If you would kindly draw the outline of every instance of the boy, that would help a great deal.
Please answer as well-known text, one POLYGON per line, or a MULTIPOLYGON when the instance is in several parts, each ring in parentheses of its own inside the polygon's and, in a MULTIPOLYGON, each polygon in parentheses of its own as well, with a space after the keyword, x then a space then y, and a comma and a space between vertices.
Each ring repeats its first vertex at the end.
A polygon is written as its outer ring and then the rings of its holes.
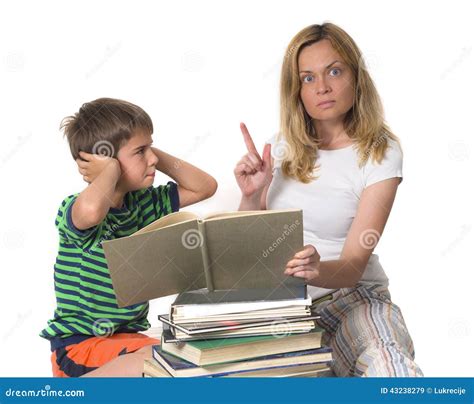
POLYGON ((144 358, 151 358, 151 346, 160 342, 139 332, 149 328, 147 317, 149 305, 145 302, 122 308, 118 308, 101 242, 106 240, 127 236, 165 215, 212 196, 216 192, 217 184, 214 178, 201 170, 164 152, 152 147, 153 124, 147 113, 137 106, 121 100, 102 98, 83 105, 75 115, 64 119, 61 125, 80 173, 89 185, 80 193, 67 197, 60 206, 56 220, 60 238, 60 244, 54 272, 57 306, 54 317, 40 335, 51 342, 53 375, 59 377, 96 376, 141 376, 144 358), (161 171, 175 181, 153 188, 155 170, 161 171))

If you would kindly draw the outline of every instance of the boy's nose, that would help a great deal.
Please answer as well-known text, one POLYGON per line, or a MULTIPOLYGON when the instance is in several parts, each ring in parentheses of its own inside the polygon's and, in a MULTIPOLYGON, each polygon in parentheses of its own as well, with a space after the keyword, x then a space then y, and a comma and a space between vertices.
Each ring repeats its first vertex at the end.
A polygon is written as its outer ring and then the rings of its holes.
POLYGON ((158 157, 152 152, 154 151, 149 150, 150 155, 148 161, 150 166, 156 166, 156 165, 158 162, 158 157))

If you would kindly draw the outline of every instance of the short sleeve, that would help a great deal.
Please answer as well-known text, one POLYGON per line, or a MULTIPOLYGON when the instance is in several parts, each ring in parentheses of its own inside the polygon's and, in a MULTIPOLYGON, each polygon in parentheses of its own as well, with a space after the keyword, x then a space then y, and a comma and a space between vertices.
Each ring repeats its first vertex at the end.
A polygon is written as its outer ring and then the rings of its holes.
POLYGON ((60 236, 78 245, 83 244, 92 238, 96 234, 98 226, 96 226, 83 230, 77 229, 72 220, 72 207, 77 198, 77 195, 72 195, 63 200, 57 214, 55 224, 59 232, 60 236))
POLYGON ((401 149, 397 141, 390 139, 383 159, 381 163, 373 162, 370 157, 363 169, 364 182, 365 188, 375 183, 386 179, 398 177, 401 178, 400 183, 403 179, 402 169, 403 161, 403 157, 401 149))
POLYGON ((176 182, 169 181, 166 185, 161 185, 157 187, 150 187, 151 192, 156 213, 156 219, 171 213, 179 211, 179 204, 180 206, 179 195, 176 182))

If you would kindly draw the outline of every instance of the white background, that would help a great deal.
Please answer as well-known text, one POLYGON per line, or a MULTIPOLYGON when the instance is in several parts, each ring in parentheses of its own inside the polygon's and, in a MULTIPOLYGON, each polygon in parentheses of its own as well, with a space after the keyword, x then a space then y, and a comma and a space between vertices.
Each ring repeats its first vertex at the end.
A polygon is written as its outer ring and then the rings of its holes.
MULTIPOLYGON (((155 121, 154 144, 214 174, 220 185, 215 197, 190 209, 202 214, 217 210, 232 210, 238 207, 239 193, 231 171, 245 151, 238 124, 246 121, 259 149, 278 129, 278 82, 283 53, 292 36, 307 25, 329 21, 338 24, 352 36, 365 55, 385 107, 387 122, 401 139, 404 152, 404 177, 392 213, 376 252, 390 278, 393 301, 401 307, 416 347, 416 359, 426 376, 469 376, 473 374, 472 323, 473 169, 474 132, 472 127, 473 61, 473 28, 467 2, 387 2, 248 1, 218 2, 81 1, 3 2, 0 8, 0 81, 1 129, 0 166, 1 196, 0 239, 1 275, 0 376, 51 376, 49 343, 37 335, 52 315, 55 304, 53 285, 53 268, 59 240, 53 221, 63 197, 81 191, 85 186, 59 130, 60 119, 77 111, 82 103, 103 96, 126 99, 143 107, 155 121)), ((166 311, 171 298, 153 302, 149 320, 156 326, 156 313, 166 311)), ((167 181, 158 175, 155 185, 167 181)))

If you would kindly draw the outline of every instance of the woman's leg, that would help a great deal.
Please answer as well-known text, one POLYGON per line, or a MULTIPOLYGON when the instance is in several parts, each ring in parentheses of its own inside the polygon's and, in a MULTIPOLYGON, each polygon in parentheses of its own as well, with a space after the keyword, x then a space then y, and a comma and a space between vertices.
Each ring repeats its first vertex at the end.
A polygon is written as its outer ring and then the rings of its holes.
POLYGON ((333 300, 324 303, 316 310, 321 316, 320 325, 327 330, 324 342, 333 348, 333 371, 338 376, 423 376, 422 372, 414 361, 414 350, 412 341, 399 308, 391 302, 388 290, 381 286, 360 286, 354 289, 341 289, 335 293, 333 300))

